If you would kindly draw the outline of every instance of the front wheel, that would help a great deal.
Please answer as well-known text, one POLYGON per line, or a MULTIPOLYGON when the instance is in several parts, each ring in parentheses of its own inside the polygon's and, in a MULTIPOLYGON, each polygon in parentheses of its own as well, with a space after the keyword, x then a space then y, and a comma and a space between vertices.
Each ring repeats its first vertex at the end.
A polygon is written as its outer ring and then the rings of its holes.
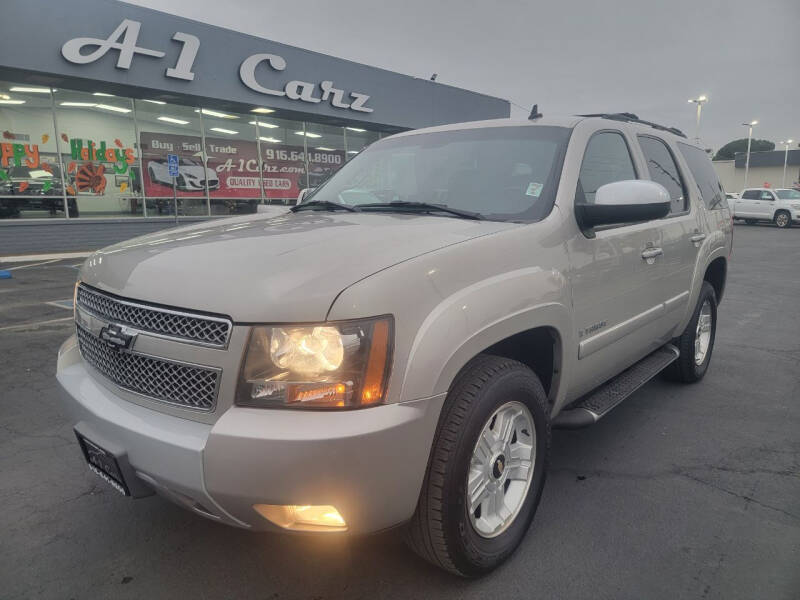
POLYGON ((791 227, 791 215, 787 211, 781 210, 777 211, 774 217, 774 221, 775 225, 779 228, 787 228, 791 227))
POLYGON ((687 383, 692 383, 702 380, 709 366, 714 345, 717 319, 717 301, 714 289, 709 282, 704 281, 702 285, 695 310, 685 330, 674 342, 680 351, 680 357, 667 367, 664 374, 670 379, 687 383))
POLYGON ((539 379, 528 367, 514 360, 488 355, 480 355, 467 366, 452 387, 443 407, 417 509, 406 531, 406 540, 414 551, 435 565, 462 576, 472 577, 490 572, 510 556, 522 540, 533 518, 543 489, 550 446, 550 425, 547 398, 539 379))

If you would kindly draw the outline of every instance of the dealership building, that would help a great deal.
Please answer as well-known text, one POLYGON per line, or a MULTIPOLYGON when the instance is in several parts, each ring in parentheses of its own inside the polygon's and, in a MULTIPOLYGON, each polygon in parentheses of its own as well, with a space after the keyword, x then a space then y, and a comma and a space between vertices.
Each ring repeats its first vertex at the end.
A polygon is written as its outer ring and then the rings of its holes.
POLYGON ((509 101, 348 61, 111 0, 30 0, 8 3, 3 10, 4 29, 0 51, 0 256, 41 252, 87 250, 180 223, 258 212, 258 205, 294 203, 301 188, 314 187, 370 143, 391 133, 439 124, 510 116, 509 101))
POLYGON ((715 160, 713 164, 723 186, 726 191, 739 193, 745 186, 745 172, 747 171, 747 187, 770 187, 774 188, 789 187, 800 189, 800 149, 783 149, 769 151, 751 152, 748 166, 747 161, 747 156, 745 152, 736 152, 734 160, 715 160))

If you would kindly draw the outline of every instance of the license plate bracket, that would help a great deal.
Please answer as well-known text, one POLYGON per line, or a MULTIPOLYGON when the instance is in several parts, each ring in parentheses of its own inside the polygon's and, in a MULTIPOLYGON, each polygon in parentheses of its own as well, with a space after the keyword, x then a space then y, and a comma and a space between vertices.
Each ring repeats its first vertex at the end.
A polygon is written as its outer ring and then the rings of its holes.
POLYGON ((118 459, 115 455, 76 431, 77 438, 85 459, 90 469, 113 488, 123 495, 130 497, 131 493, 125 481, 118 459))

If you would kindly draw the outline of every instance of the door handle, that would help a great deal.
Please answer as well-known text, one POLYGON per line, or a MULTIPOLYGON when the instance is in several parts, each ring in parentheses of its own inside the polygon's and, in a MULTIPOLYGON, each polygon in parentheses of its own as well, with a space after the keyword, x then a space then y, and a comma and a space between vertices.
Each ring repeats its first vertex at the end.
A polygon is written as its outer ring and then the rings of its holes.
POLYGON ((693 243, 695 247, 699 247, 702 241, 706 238, 706 234, 702 233, 697 233, 699 234, 692 235, 689 240, 693 243))
POLYGON ((663 254, 662 248, 655 247, 651 247, 643 251, 641 255, 644 260, 646 260, 647 264, 654 264, 656 257, 663 254))

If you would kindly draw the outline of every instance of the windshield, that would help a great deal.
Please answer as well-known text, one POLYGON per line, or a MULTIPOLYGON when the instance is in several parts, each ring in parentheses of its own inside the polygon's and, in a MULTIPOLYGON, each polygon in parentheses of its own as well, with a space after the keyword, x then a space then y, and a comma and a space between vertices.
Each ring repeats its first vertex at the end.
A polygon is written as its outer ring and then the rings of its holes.
POLYGON ((429 203, 478 214, 487 219, 533 221, 541 219, 549 213, 553 204, 564 151, 571 130, 563 127, 537 126, 479 128, 409 135, 377 142, 354 158, 304 201, 336 203, 354 207, 368 205, 363 210, 409 210, 413 207, 389 206, 389 203, 429 203))
POLYGON ((791 189, 781 189, 776 191, 776 193, 779 198, 785 200, 793 200, 800 199, 800 191, 795 190, 791 189))

